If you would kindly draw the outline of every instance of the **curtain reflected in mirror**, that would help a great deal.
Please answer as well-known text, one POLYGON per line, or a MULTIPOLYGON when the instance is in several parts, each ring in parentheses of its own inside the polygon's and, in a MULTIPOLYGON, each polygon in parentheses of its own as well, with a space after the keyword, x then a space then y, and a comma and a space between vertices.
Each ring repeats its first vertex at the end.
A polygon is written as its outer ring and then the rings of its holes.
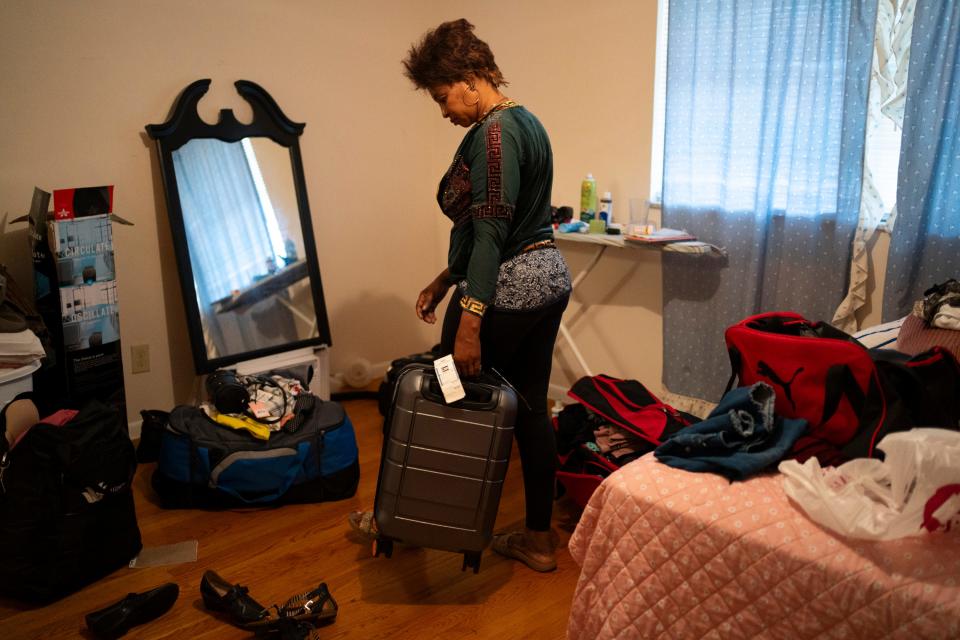
POLYGON ((247 137, 233 143, 205 137, 193 139, 171 153, 207 357, 211 360, 313 338, 319 334, 310 283, 289 149, 265 137, 247 137))

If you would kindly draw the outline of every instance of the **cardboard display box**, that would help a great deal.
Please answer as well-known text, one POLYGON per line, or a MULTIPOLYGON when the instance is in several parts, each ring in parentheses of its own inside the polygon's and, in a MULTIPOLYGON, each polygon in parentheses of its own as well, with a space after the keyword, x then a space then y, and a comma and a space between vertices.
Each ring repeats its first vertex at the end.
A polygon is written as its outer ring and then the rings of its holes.
POLYGON ((82 218, 48 222, 48 244, 58 268, 57 275, 59 286, 88 285, 97 282, 109 282, 115 280, 115 268, 112 237, 112 226, 108 215, 98 215, 82 218))
POLYGON ((64 336, 63 343, 66 351, 75 351, 120 341, 119 316, 116 292, 116 281, 111 281, 71 287, 61 287, 59 291, 63 332, 64 336))
POLYGON ((79 406, 92 397, 116 408, 126 426, 126 411, 111 222, 119 219, 112 215, 113 187, 95 187, 54 191, 54 217, 47 216, 50 194, 36 189, 29 217, 34 267, 36 306, 53 338, 56 351, 54 358, 34 374, 34 390, 44 407, 79 406))

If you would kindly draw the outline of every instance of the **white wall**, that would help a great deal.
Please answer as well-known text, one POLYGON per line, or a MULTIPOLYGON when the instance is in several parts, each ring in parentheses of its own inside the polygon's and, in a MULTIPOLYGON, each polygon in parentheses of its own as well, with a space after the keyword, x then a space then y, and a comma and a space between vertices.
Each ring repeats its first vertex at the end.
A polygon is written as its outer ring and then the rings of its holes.
MULTIPOLYGON (((234 79, 250 79, 266 87, 292 119, 307 123, 301 146, 334 342, 332 369, 338 371, 359 357, 378 363, 434 343, 438 329, 418 323, 411 310, 416 294, 444 264, 448 225, 435 207, 435 186, 463 132, 443 121, 434 105, 402 76, 400 61, 411 43, 442 20, 465 16, 476 24, 512 84, 507 91, 541 117, 552 137, 556 158, 555 203, 576 205, 581 176, 591 170, 622 207, 628 196, 647 194, 656 1, 617 0, 589 7, 568 0, 527 2, 338 2, 217 0, 199 3, 176 0, 157 2, 11 0, 0 5, 0 166, 0 214, 12 218, 28 209, 32 189, 116 184, 115 210, 137 225, 114 229, 130 417, 143 408, 164 408, 189 397, 195 384, 171 242, 152 143, 143 134, 145 124, 162 122, 181 89, 202 76, 214 80, 209 94, 201 103, 201 115, 212 121, 221 107, 232 107, 242 121, 250 110, 232 88, 234 79), (151 345, 152 371, 134 376, 129 371, 129 347, 137 343, 151 345)), ((603 265, 581 295, 609 306, 580 318, 574 303, 567 318, 596 369, 632 376, 643 369, 645 382, 659 379, 659 340, 652 337, 634 352, 620 348, 643 334, 658 335, 659 270, 655 258, 620 256, 603 265)), ((25 287, 31 280, 25 227, 4 224, 0 258, 25 287)), ((573 248, 567 253, 575 269, 588 253, 573 248)), ((579 374, 561 366, 558 376, 579 374)))
MULTIPOLYGON (((627 215, 629 198, 649 195, 657 0, 607 0, 590 4, 568 0, 466 0, 314 2, 306 0, 110 1, 8 0, 0 5, 0 217, 0 258, 25 287, 32 282, 25 227, 4 224, 28 208, 33 186, 52 188, 116 184, 115 210, 137 226, 114 228, 128 399, 131 419, 143 408, 168 408, 191 397, 195 383, 172 247, 153 144, 142 131, 145 124, 164 122, 176 96, 191 80, 212 78, 211 90, 201 103, 201 115, 212 121, 221 107, 233 107, 241 120, 250 118, 249 108, 231 87, 236 79, 254 80, 270 92, 290 118, 307 123, 301 146, 333 338, 332 370, 342 370, 359 357, 377 363, 432 345, 440 330, 417 322, 412 309, 417 292, 444 266, 449 224, 436 207, 435 187, 464 131, 441 119, 438 108, 403 77, 400 62, 412 42, 441 21, 467 16, 491 46, 510 85, 504 91, 539 116, 551 136, 555 158, 554 204, 578 206, 580 180, 589 171, 597 177, 599 190, 613 192, 616 214, 627 215), (146 375, 129 373, 129 346, 149 344, 153 368, 146 375)), ((657 391, 662 368, 661 276, 659 254, 653 251, 612 248, 575 294, 565 320, 594 371, 639 379, 657 391)), ((561 340, 554 376, 558 388, 567 386, 583 373, 561 340)), ((590 247, 562 245, 574 273, 594 254, 590 247)))
MULTIPOLYGON (((125 377, 132 418, 140 408, 167 407, 190 396, 195 383, 167 221, 151 142, 143 134, 144 124, 162 122, 179 91, 196 78, 213 78, 211 92, 201 103, 202 114, 211 120, 222 106, 233 107, 243 120, 250 112, 231 84, 242 77, 266 86, 291 118, 308 123, 301 144, 333 337, 332 368, 340 371, 359 357, 377 363, 431 345, 439 330, 419 323, 411 311, 417 292, 443 267, 449 226, 435 205, 435 187, 464 131, 441 119, 437 108, 402 76, 401 61, 411 43, 440 21, 466 16, 490 44, 510 84, 504 91, 538 115, 551 135, 555 159, 554 204, 577 206, 582 175, 593 172, 601 191, 612 191, 617 214, 627 215, 629 198, 648 195, 657 0, 609 0, 588 5, 570 0, 403 2, 363 0, 339 2, 224 0, 159 2, 9 0, 0 6, 0 221, 26 211, 33 185, 49 188, 115 183, 117 211, 137 224, 115 229, 123 345, 150 344, 152 371, 125 377)), ((658 391, 663 361, 660 259, 655 251, 611 249, 576 293, 565 320, 594 371, 636 378, 658 391)), ((0 240, 0 258, 23 284, 31 282, 25 227, 5 225, 0 240)), ((556 385, 567 386, 582 373, 561 339, 554 375, 556 385)), ((594 254, 591 247, 562 245, 574 273, 594 254)), ((887 237, 880 235, 873 253, 875 271, 883 273, 887 237)), ((867 323, 879 320, 879 304, 862 311, 867 323)), ((871 282, 873 301, 882 298, 882 282, 871 282)))
POLYGON ((379 362, 431 342, 431 331, 414 318, 412 298, 441 262, 435 229, 433 144, 426 139, 434 114, 402 77, 400 61, 412 38, 433 20, 429 2, 418 8, 404 3, 219 0, 200 3, 172 0, 157 2, 14 0, 0 4, 0 216, 5 216, 0 256, 25 288, 32 283, 25 225, 10 227, 5 221, 27 210, 34 185, 47 189, 115 183, 115 210, 137 226, 114 228, 128 401, 132 418, 142 408, 167 408, 191 395, 194 378, 168 224, 160 190, 154 148, 143 132, 145 124, 164 122, 176 96, 191 80, 212 78, 211 90, 201 103, 201 115, 212 121, 221 107, 233 107, 242 121, 251 113, 231 84, 245 78, 266 87, 291 119, 308 123, 302 141, 303 158, 334 342, 334 369, 360 356, 379 362), (151 345, 152 371, 134 376, 129 371, 129 347, 137 343, 151 345))

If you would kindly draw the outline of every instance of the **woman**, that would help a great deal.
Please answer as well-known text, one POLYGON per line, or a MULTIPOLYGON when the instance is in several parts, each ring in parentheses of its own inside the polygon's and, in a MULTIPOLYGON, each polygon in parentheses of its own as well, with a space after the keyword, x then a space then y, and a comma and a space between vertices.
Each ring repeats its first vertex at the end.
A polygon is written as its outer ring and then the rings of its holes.
POLYGON ((455 287, 442 326, 443 353, 452 353, 461 377, 477 376, 482 368, 498 370, 521 395, 515 429, 524 478, 526 525, 522 530, 494 536, 493 550, 521 561, 539 572, 556 569, 555 542, 550 528, 556 466, 556 445, 547 410, 547 395, 555 340, 571 289, 569 271, 553 240, 550 211, 553 170, 549 137, 535 116, 499 91, 506 84, 488 45, 473 34, 474 25, 462 19, 439 25, 410 50, 404 63, 406 76, 438 103, 443 118, 468 129, 439 185, 438 204, 452 224, 447 268, 422 290, 416 302, 416 315, 427 323, 436 323, 435 309, 451 287, 455 287))

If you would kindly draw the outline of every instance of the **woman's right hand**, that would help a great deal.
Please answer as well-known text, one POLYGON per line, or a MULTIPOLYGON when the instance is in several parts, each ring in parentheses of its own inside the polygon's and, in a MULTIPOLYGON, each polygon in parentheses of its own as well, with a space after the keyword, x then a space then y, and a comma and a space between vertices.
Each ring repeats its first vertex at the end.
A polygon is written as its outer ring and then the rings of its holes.
POLYGON ((415 309, 418 318, 429 324, 436 323, 435 309, 445 296, 451 285, 448 282, 446 269, 421 291, 416 302, 415 309))

